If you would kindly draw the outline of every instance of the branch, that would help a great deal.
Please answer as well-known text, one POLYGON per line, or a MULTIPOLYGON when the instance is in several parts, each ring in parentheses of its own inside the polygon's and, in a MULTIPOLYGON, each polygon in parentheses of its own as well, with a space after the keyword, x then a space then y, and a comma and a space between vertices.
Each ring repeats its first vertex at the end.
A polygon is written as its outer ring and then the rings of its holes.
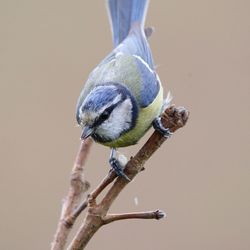
MULTIPOLYGON (((165 137, 156 130, 149 139, 139 151, 136 156, 129 161, 125 169, 125 173, 131 180, 140 172, 143 167, 145 163, 152 155, 168 138, 165 137)), ((178 129, 182 127, 186 124, 189 114, 187 110, 183 108, 176 108, 173 106, 167 108, 163 114, 161 118, 162 118, 162 124, 167 128, 173 133, 178 129)), ((103 199, 101 204, 106 214, 113 202, 119 194, 128 183, 124 178, 118 178, 114 184, 103 199)))
POLYGON ((67 219, 78 206, 83 194, 87 191, 90 185, 85 179, 83 173, 84 167, 88 153, 92 144, 92 140, 88 139, 89 140, 82 141, 79 148, 73 168, 71 173, 70 184, 70 188, 68 193, 66 197, 63 202, 61 215, 59 221, 54 239, 51 245, 51 250, 62 250, 66 244, 67 239, 71 229, 73 222, 68 220, 67 219))
MULTIPOLYGON (((71 250, 80 250, 84 248, 95 233, 101 226, 105 224, 105 217, 109 222, 114 221, 120 218, 128 217, 128 214, 118 215, 111 218, 112 215, 106 215, 110 207, 119 194, 123 189, 129 182, 122 177, 118 177, 107 193, 99 204, 96 204, 95 199, 100 192, 107 186, 105 179, 99 186, 94 193, 94 198, 90 196, 89 203, 89 209, 84 221, 70 245, 68 249, 71 250)), ((152 155, 163 143, 167 138, 166 138, 158 132, 156 130, 153 134, 145 144, 139 151, 133 159, 132 157, 127 164, 125 170, 126 175, 132 180, 144 167, 143 167, 145 163, 152 155)), ((165 127, 169 128, 172 133, 186 124, 189 115, 188 111, 184 108, 176 108, 173 106, 168 107, 162 115, 162 122, 165 127)))

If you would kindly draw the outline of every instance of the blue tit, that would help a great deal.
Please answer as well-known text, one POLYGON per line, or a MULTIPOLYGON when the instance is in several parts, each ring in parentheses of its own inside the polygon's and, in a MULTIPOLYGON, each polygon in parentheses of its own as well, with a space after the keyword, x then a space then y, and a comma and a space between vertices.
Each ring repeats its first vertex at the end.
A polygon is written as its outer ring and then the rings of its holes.
POLYGON ((148 4, 148 0, 108 0, 107 5, 112 29, 114 49, 90 74, 86 82, 78 100, 76 112, 76 118, 78 123, 82 128, 81 139, 85 139, 90 136, 97 142, 112 148, 109 163, 118 175, 125 177, 128 181, 128 177, 123 173, 123 168, 115 156, 116 148, 129 146, 137 143, 138 141, 152 125, 162 133, 167 136, 169 135, 169 130, 164 128, 158 118, 161 112, 163 103, 163 91, 160 80, 155 70, 154 64, 150 48, 144 30, 144 25, 148 4))

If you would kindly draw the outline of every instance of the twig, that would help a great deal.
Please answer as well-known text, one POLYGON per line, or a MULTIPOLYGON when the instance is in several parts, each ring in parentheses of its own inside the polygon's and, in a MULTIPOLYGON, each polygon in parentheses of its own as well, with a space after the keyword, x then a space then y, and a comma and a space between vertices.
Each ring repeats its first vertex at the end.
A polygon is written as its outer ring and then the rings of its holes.
MULTIPOLYGON (((88 212, 84 221, 70 245, 68 249, 71 250, 80 250, 84 248, 95 233, 101 226, 105 224, 105 218, 107 218, 107 213, 110 207, 119 194, 128 183, 124 178, 120 177, 116 179, 116 180, 102 200, 100 204, 96 204, 95 198, 107 185, 101 184, 96 190, 96 194, 94 191, 94 198, 92 195, 92 199, 89 199, 89 207, 88 212)), ((155 131, 146 143, 140 150, 135 157, 130 159, 126 166, 125 171, 126 175, 131 179, 132 179, 142 170, 145 163, 152 155, 162 144, 167 138, 155 131)), ((188 119, 189 113, 185 108, 176 108, 173 106, 167 108, 162 116, 162 122, 164 126, 169 128, 171 132, 174 132, 185 125, 188 119)), ((119 215, 118 218, 126 217, 128 214, 123 215, 119 215)), ((110 222, 113 220, 109 218, 110 222)))
POLYGON ((132 213, 114 214, 109 214, 104 217, 103 222, 104 224, 108 224, 115 221, 129 219, 154 219, 158 220, 162 218, 166 217, 166 215, 163 211, 159 210, 155 210, 157 211, 144 212, 132 213))
POLYGON ((98 186, 90 195, 90 196, 92 199, 96 199, 99 194, 111 183, 114 181, 117 176, 115 172, 112 169, 108 174, 102 181, 98 186))
POLYGON ((66 244, 66 243, 72 224, 67 218, 71 216, 71 214, 78 206, 83 194, 87 191, 90 185, 85 179, 83 173, 84 167, 88 153, 92 144, 92 139, 87 139, 89 140, 82 141, 79 148, 73 168, 71 174, 70 184, 70 188, 68 194, 63 202, 61 215, 59 221, 54 239, 51 245, 51 250, 62 250, 66 244))

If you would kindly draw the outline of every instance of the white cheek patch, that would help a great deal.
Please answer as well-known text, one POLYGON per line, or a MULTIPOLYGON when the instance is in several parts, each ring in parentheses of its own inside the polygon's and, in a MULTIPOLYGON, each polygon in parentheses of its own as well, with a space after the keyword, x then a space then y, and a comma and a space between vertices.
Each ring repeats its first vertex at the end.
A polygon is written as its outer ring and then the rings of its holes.
POLYGON ((124 101, 114 109, 107 120, 100 125, 96 131, 100 136, 110 140, 114 140, 118 138, 122 133, 123 132, 128 131, 132 124, 132 104, 130 99, 127 99, 124 101))

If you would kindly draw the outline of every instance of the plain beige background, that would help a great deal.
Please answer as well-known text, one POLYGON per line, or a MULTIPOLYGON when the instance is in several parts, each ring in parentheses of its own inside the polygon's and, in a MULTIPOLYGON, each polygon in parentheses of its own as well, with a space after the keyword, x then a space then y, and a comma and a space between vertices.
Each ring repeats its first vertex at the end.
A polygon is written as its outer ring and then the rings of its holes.
MULTIPOLYGON (((100 249, 189 250, 250 250, 250 131, 250 14, 250 2, 246 0, 191 0, 187 1, 159 0, 150 2, 147 24, 155 26, 156 31, 150 41, 158 71, 165 88, 165 93, 171 89, 175 104, 187 107, 192 112, 187 126, 175 134, 147 163, 146 169, 121 195, 112 208, 112 212, 123 212, 162 209, 168 213, 167 219, 159 221, 128 221, 118 222, 101 229, 87 246, 89 250, 100 249), (138 197, 139 205, 134 204, 134 197, 138 197)), ((0 162, 1 166, 0 183, 1 200, 0 213, 0 250, 48 250, 55 230, 61 207, 61 201, 67 191, 70 170, 78 147, 80 131, 75 125, 75 104, 81 88, 89 73, 95 66, 112 48, 110 31, 104 1, 68 1, 0 0, 0 110, 1 118, 0 141, 0 162)), ((98 183, 109 169, 107 162, 109 150, 99 145, 95 145, 89 159, 86 175, 93 187, 98 183)), ((135 146, 121 150, 128 156, 132 155, 139 147, 135 146)))

